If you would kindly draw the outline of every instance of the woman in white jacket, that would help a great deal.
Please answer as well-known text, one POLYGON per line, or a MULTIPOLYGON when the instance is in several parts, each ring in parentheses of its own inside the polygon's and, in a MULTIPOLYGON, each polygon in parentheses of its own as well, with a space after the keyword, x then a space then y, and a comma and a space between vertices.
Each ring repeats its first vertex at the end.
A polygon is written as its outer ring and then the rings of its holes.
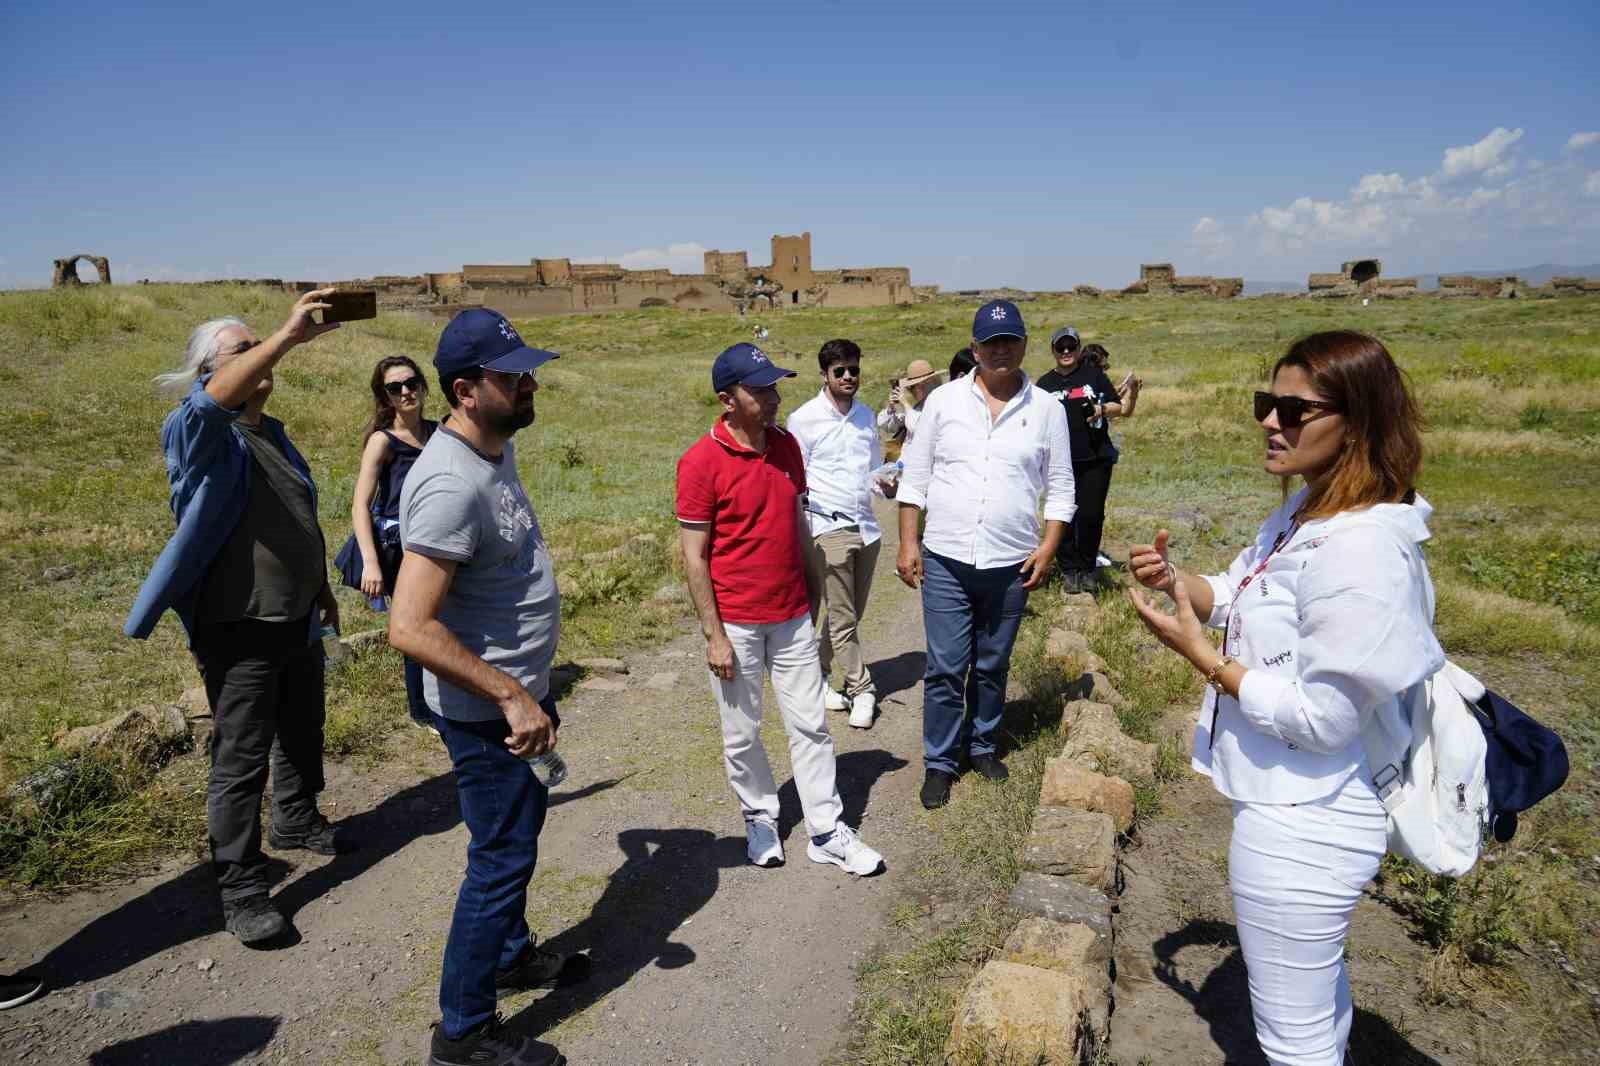
POLYGON ((1421 554, 1430 508, 1413 490, 1421 462, 1420 419, 1401 372, 1380 342, 1358 332, 1317 333, 1297 341, 1275 365, 1270 390, 1255 395, 1255 416, 1265 435, 1264 469, 1283 480, 1287 499, 1222 576, 1196 576, 1178 570, 1168 561, 1166 529, 1131 551, 1130 570, 1139 584, 1170 594, 1176 613, 1167 616, 1128 590, 1146 627, 1203 673, 1210 684, 1195 735, 1193 765, 1233 802, 1234 825, 1228 870, 1259 1042, 1273 1066, 1340 1066, 1354 1013, 1342 952, 1353 908, 1386 849, 1385 817, 1360 735, 1379 714, 1405 737, 1400 696, 1441 666, 1445 657, 1431 630, 1433 592, 1421 554), (1225 632, 1220 651, 1206 634, 1202 621, 1225 632), (1294 476, 1304 478, 1304 489, 1287 496, 1294 476))

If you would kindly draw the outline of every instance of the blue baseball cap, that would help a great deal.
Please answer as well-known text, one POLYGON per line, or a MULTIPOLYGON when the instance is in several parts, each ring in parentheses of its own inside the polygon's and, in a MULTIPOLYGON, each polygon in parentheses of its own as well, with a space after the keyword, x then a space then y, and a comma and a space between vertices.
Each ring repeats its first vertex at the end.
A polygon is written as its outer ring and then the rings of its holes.
POLYGON ((1022 316, 1015 304, 1006 300, 993 300, 981 306, 975 316, 973 326, 973 339, 981 343, 997 336, 1007 335, 1025 339, 1027 335, 1022 316))
POLYGON ((758 388, 772 385, 784 378, 797 376, 795 372, 774 365, 763 351, 754 345, 742 342, 727 348, 716 359, 712 368, 712 384, 716 392, 724 392, 739 384, 758 388))
POLYGON ((509 320, 499 313, 487 308, 473 308, 461 312, 450 321, 441 334, 433 361, 436 369, 442 376, 477 367, 508 372, 529 372, 560 355, 556 353, 527 346, 509 320))

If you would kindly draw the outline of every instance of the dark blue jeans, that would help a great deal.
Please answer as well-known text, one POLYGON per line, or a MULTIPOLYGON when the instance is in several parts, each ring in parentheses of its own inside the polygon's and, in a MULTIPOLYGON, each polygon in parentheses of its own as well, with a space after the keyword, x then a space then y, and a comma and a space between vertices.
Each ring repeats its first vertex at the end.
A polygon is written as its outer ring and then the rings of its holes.
MULTIPOLYGON (((445 1036, 455 1040, 494 1015, 496 1006, 495 971, 508 967, 531 940, 526 920, 526 891, 536 863, 538 838, 545 820, 548 791, 522 759, 510 753, 504 742, 511 730, 503 719, 486 722, 460 722, 435 715, 433 719, 453 761, 462 818, 470 833, 466 873, 460 889, 443 959, 439 1002, 445 1036)), ((547 697, 540 705, 557 722, 555 702, 547 697)))
POLYGON ((922 601, 928 653, 924 681, 924 766, 956 775, 963 749, 971 756, 992 755, 1002 715, 1011 654, 1027 601, 1020 565, 982 569, 925 551, 922 601))

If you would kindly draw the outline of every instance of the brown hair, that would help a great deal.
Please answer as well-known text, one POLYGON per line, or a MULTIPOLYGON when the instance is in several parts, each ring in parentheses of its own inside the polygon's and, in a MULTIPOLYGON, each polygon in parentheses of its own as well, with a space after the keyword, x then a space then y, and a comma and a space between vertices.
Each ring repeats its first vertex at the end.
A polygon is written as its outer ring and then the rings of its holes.
POLYGON ((370 383, 374 401, 373 413, 362 435, 363 443, 374 433, 392 426, 397 416, 397 411, 389 400, 384 385, 384 379, 388 370, 398 367, 407 367, 421 380, 420 397, 425 397, 427 392, 426 379, 418 365, 409 356, 398 355, 381 358, 373 369, 370 383))
POLYGON ((1297 367, 1306 373, 1315 389, 1345 418, 1347 443, 1320 489, 1314 489, 1301 506, 1300 519, 1317 519, 1386 502, 1400 502, 1410 496, 1422 464, 1422 418, 1409 389, 1407 378, 1379 340, 1355 331, 1329 331, 1308 335, 1295 342, 1273 367, 1273 379, 1283 367, 1297 367))
POLYGON ((1097 343, 1091 343, 1082 347, 1082 357, 1090 361, 1104 372, 1109 366, 1109 353, 1103 346, 1097 343))

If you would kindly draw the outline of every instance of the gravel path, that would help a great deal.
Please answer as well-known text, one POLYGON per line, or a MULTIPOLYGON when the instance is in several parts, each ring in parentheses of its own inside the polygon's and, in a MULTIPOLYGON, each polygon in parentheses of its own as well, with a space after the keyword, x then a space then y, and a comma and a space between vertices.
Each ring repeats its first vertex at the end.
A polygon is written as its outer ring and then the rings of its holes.
MULTIPOLYGON (((793 783, 783 784, 781 824, 790 862, 777 870, 758 870, 744 862, 742 821, 722 773, 719 733, 696 628, 658 649, 627 656, 627 676, 593 676, 563 699, 562 747, 573 773, 554 798, 529 901, 529 924, 557 950, 592 952, 596 973, 581 988, 502 999, 501 1008, 519 1029, 555 1043, 577 1064, 818 1064, 846 1037, 856 964, 885 927, 901 874, 914 870, 928 830, 918 804, 923 637, 917 597, 893 576, 894 534, 888 531, 865 627, 866 649, 882 697, 880 719, 871 731, 850 730, 843 714, 832 716, 846 816, 887 859, 887 873, 864 881, 808 861, 793 783)), ((299 943, 269 953, 246 950, 224 933, 208 870, 183 861, 128 885, 30 903, 0 916, 0 970, 37 965, 52 981, 50 995, 0 1016, 0 1061, 23 1063, 423 1063, 442 947, 466 851, 447 759, 430 733, 407 736, 400 756, 381 764, 332 766, 325 805, 364 846, 336 859, 284 853, 275 895, 300 932, 299 943)), ((779 782, 789 782, 786 745, 769 690, 766 741, 779 782)))

